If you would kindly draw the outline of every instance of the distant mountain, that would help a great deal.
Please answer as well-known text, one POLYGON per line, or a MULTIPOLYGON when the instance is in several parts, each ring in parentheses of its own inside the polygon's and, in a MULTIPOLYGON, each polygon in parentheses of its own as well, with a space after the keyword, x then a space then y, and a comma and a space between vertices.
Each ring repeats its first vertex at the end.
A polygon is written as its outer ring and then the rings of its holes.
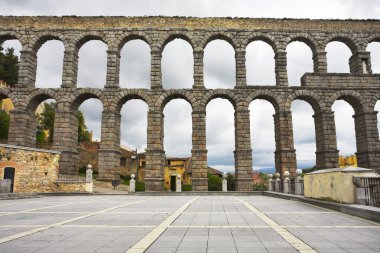
POLYGON ((270 173, 274 173, 275 172, 275 168, 263 168, 254 170, 255 171, 264 173, 269 174, 270 173))

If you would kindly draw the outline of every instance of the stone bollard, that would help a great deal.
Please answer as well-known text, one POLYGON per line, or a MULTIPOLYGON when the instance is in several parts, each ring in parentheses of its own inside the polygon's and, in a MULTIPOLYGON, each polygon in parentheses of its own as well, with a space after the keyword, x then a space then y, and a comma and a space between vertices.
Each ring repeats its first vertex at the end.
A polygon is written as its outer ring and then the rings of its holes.
POLYGON ((295 185, 295 194, 298 195, 303 195, 303 178, 301 177, 302 171, 301 169, 297 169, 296 172, 297 178, 296 176, 295 185))
POLYGON ((283 184, 283 193, 288 194, 290 193, 290 181, 289 177, 290 175, 289 171, 285 171, 283 175, 284 175, 283 184))
POLYGON ((92 166, 93 165, 89 164, 88 163, 86 172, 85 187, 85 191, 88 192, 92 193, 93 191, 93 181, 92 177, 93 175, 92 166))
POLYGON ((267 187, 268 191, 272 191, 274 190, 273 187, 273 174, 269 174, 268 177, 267 183, 267 187))
POLYGON ((131 174, 131 178, 129 188, 129 192, 135 192, 136 183, 135 179, 135 175, 133 174, 131 174))
POLYGON ((87 183, 91 183, 92 181, 92 174, 93 176, 92 165, 90 164, 87 165, 86 176, 86 181, 87 183))
POLYGON ((223 192, 227 192, 228 191, 227 186, 227 179, 226 181, 227 175, 225 174, 223 174, 222 186, 222 190, 223 192))
POLYGON ((176 188, 176 192, 181 192, 182 191, 181 186, 181 175, 177 175, 176 188))
POLYGON ((281 185, 280 175, 279 173, 275 173, 275 192, 280 192, 280 186, 281 188, 280 183, 281 185))

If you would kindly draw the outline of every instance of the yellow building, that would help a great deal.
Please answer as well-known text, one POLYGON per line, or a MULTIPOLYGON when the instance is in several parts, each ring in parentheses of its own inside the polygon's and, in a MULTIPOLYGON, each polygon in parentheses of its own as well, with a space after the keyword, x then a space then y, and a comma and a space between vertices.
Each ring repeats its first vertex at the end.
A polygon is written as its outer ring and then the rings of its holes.
MULTIPOLYGON (((180 158, 178 157, 167 157, 165 161, 164 172, 164 186, 165 190, 176 191, 176 180, 177 175, 181 175, 181 181, 182 185, 191 185, 192 183, 191 157, 180 158)), ((146 162, 145 153, 138 153, 137 156, 138 161, 137 176, 137 180, 141 181, 145 181, 146 166, 146 162)), ((208 167, 208 173, 222 177, 223 173, 215 169, 208 167)))
POLYGON ((356 155, 349 155, 351 156, 342 157, 344 156, 339 156, 339 166, 340 168, 351 167, 349 166, 354 167, 355 167, 359 166, 357 164, 357 160, 356 155))
MULTIPOLYGON (((12 99, 7 98, 7 99, 0 100, 0 109, 6 111, 8 114, 9 112, 10 111, 14 109, 14 108, 13 104, 11 100, 12 99)), ((9 88, 10 86, 5 82, 1 80, 0 81, 0 88, 9 88)))

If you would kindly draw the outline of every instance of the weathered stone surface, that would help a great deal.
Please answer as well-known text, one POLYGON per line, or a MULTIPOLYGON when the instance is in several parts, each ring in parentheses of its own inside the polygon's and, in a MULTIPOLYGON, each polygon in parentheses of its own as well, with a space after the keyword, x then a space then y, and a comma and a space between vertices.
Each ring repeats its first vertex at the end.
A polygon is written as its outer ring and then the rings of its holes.
POLYGON ((206 108, 209 101, 219 97, 229 99, 235 108, 236 139, 235 156, 237 186, 238 190, 251 190, 250 171, 252 165, 248 107, 254 99, 266 99, 275 107, 276 168, 278 172, 294 172, 297 166, 293 140, 292 119, 290 107, 293 100, 300 99, 307 101, 314 108, 317 146, 317 167, 322 168, 336 167, 338 161, 334 120, 331 107, 336 100, 343 99, 352 105, 355 111, 357 154, 359 166, 380 170, 380 147, 374 107, 380 96, 380 77, 372 74, 370 56, 366 49, 369 42, 380 39, 380 20, 308 20, 284 19, 215 18, 149 17, 0 17, 0 42, 9 39, 18 39, 23 47, 20 60, 20 81, 14 89, 0 88, 0 98, 10 98, 15 105, 10 122, 9 143, 31 147, 35 145, 35 119, 33 113, 39 103, 49 98, 57 100, 57 108, 54 133, 54 148, 61 151, 60 172, 67 174, 75 174, 78 167, 77 132, 76 111, 82 102, 91 98, 97 98, 102 102, 104 110, 102 118, 102 140, 99 153, 99 178, 108 180, 119 176, 120 112, 123 104, 132 99, 142 99, 149 106, 147 136, 146 187, 148 191, 163 191, 163 168, 165 152, 163 146, 163 108, 171 99, 182 98, 188 101, 193 109, 193 143, 192 154, 193 190, 207 191, 207 158, 205 124, 206 108), (194 54, 194 89, 163 89, 161 77, 161 58, 165 45, 176 38, 183 38, 191 44, 194 54), (222 39, 231 44, 235 51, 236 67, 235 89, 204 89, 203 56, 206 45, 214 39, 222 39), (143 39, 151 48, 151 89, 125 89, 119 87, 120 52, 125 43, 133 39, 143 39), (104 89, 77 88, 78 52, 81 46, 90 39, 99 39, 108 45, 107 77, 104 89), (51 39, 61 40, 65 47, 62 84, 58 89, 35 89, 36 52, 43 43, 51 39), (246 79, 245 54, 247 45, 254 40, 266 41, 273 48, 275 55, 276 86, 250 86, 246 79), (306 43, 313 53, 314 73, 306 73, 302 79, 302 87, 293 87, 288 85, 286 46, 293 41, 301 41, 306 43), (328 43, 336 40, 344 43, 351 49, 352 55, 349 61, 350 74, 328 74, 325 48, 328 43))

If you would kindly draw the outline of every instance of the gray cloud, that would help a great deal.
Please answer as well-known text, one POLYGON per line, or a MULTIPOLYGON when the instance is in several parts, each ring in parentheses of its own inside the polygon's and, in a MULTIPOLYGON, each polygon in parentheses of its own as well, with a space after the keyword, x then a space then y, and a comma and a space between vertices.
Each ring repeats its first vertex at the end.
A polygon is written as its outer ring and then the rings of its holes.
POLYGON ((236 73, 235 66, 235 55, 234 50, 232 46, 226 42, 221 40, 214 40, 207 45, 204 51, 204 81, 205 87, 210 89, 221 88, 233 88, 235 85, 235 77, 236 73))
POLYGON ((82 87, 103 88, 105 84, 106 80, 107 56, 107 48, 106 44, 100 41, 96 40, 91 40, 83 45, 79 50, 78 69, 78 87, 82 87))
POLYGON ((120 86, 124 88, 150 88, 150 48, 148 44, 141 40, 132 40, 125 44, 120 53, 121 57, 120 62, 120 86))
POLYGON ((59 88, 62 83, 63 62, 64 52, 64 46, 62 42, 56 40, 52 40, 45 43, 40 49, 37 54, 37 70, 36 87, 44 87, 59 88))
POLYGON ((185 41, 180 39, 175 39, 175 40, 167 44, 164 49, 162 56, 162 82, 164 89, 177 88, 192 88, 193 84, 193 51, 191 45, 185 41))
POLYGON ((148 107, 146 103, 140 100, 131 100, 126 103, 122 108, 121 113, 121 144, 134 149, 138 148, 138 152, 144 152, 146 147, 147 139, 147 117, 148 107))
POLYGON ((274 52, 271 46, 264 42, 260 41, 254 41, 247 46, 246 51, 246 60, 247 82, 248 85, 275 85, 275 73, 274 69, 275 67, 274 52))

